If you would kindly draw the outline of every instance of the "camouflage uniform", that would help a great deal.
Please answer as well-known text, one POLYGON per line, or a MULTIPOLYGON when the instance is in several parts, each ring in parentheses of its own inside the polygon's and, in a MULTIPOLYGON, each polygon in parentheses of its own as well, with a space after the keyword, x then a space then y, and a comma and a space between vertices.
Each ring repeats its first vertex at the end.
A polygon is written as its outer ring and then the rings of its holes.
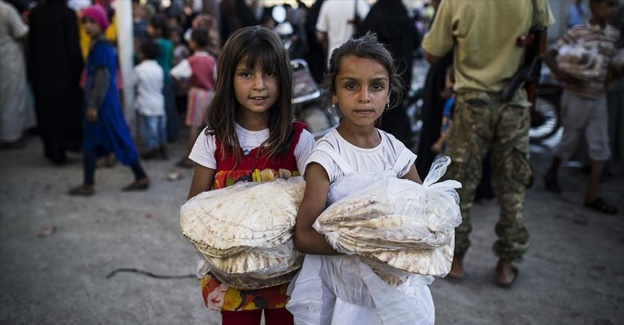
POLYGON ((469 234, 472 228, 469 210, 473 204, 476 190, 482 175, 482 162, 487 153, 491 151, 493 170, 492 185, 501 207, 499 220, 495 228, 498 239, 492 248, 499 258, 510 261, 520 260, 528 247, 529 234, 524 224, 523 212, 526 189, 532 184, 533 173, 529 158, 529 136, 530 120, 529 103, 524 90, 519 90, 510 102, 503 102, 499 93, 491 93, 480 91, 463 91, 457 94, 455 108, 446 152, 453 160, 445 177, 462 182, 462 187, 459 191, 461 212, 463 220, 461 225, 456 228, 455 247, 455 255, 460 258, 464 257, 470 245, 469 234))

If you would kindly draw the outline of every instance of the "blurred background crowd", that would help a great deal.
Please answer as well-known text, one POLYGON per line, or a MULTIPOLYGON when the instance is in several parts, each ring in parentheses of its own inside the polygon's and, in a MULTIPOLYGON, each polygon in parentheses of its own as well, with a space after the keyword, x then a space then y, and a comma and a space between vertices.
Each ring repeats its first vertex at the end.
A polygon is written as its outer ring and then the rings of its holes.
MULTIPOLYGON (((441 92, 444 88, 446 69, 437 71, 438 78, 429 78, 432 73, 423 59, 420 43, 434 17, 438 1, 411 0, 130 0, 0 0, 0 106, 1 110, 0 149, 16 149, 24 147, 24 134, 37 134, 43 142, 43 154, 51 162, 58 165, 65 164, 67 151, 80 152, 83 112, 84 64, 88 53, 90 40, 80 22, 81 11, 94 3, 106 9, 110 24, 104 35, 118 48, 120 65, 118 87, 128 122, 133 129, 134 111, 134 90, 123 82, 132 76, 132 68, 140 62, 139 47, 142 42, 157 37, 167 41, 171 50, 169 69, 193 54, 188 44, 193 29, 205 28, 209 37, 208 52, 218 59, 221 46, 232 32, 244 26, 260 25, 273 29, 281 36, 292 58, 305 60, 316 83, 321 84, 330 51, 348 38, 372 31, 392 49, 403 77, 408 101, 417 98, 421 107, 417 117, 407 106, 385 113, 380 126, 419 152, 419 156, 436 155, 430 149, 440 134, 440 115, 432 122, 426 110, 442 111, 444 102, 441 92), (428 89, 425 84, 434 82, 439 86, 428 89), (414 120, 419 120, 419 127, 415 127, 414 120)), ((549 41, 554 41, 569 27, 590 16, 586 1, 550 1, 557 24, 549 30, 549 41)), ((167 112, 167 140, 172 143, 183 139, 188 87, 183 83, 170 81, 174 100, 174 112, 167 112)), ((624 143, 624 132, 622 128, 622 80, 610 86, 614 95, 610 96, 612 159, 621 162, 624 143)), ((621 9, 613 24, 622 29, 622 13, 621 9)), ((427 172, 429 164, 419 167, 421 175, 427 172)))

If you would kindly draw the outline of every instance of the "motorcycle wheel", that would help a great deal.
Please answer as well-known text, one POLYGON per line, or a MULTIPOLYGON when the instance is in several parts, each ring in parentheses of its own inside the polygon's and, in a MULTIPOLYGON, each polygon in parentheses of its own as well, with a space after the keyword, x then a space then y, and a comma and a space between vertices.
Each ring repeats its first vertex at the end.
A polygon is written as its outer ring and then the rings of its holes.
POLYGON ((407 114, 410 121, 410 125, 412 133, 416 135, 420 133, 422 129, 422 108, 423 102, 422 89, 409 93, 409 96, 404 100, 403 104, 405 108, 407 114))
POLYGON ((529 131, 529 137, 531 142, 540 142, 550 138, 558 132, 561 126, 561 123, 559 115, 558 107, 550 101, 539 96, 536 101, 536 105, 535 114, 541 115, 539 124, 534 126, 532 125, 529 131))

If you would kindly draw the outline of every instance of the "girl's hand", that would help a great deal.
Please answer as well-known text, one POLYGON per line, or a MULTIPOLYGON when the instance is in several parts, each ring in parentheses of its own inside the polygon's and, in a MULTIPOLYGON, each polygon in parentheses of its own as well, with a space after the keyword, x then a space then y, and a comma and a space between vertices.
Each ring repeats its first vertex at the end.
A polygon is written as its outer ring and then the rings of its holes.
POLYGON ((431 151, 434 153, 439 153, 441 151, 443 143, 444 143, 443 140, 440 139, 434 143, 431 148, 431 151))
POLYGON ((98 113, 97 109, 93 108, 94 107, 89 107, 86 112, 86 120, 90 122, 97 122, 98 117, 98 113))

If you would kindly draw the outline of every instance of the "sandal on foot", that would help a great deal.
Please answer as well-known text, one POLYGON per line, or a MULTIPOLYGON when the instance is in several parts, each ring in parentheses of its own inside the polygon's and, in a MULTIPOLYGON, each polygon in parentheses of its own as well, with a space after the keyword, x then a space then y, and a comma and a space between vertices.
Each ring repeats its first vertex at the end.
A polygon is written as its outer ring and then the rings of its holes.
POLYGON ((599 198, 598 198, 597 199, 590 203, 585 202, 584 205, 587 207, 597 211, 609 214, 616 214, 618 209, 614 206, 607 204, 603 199, 599 198))
POLYGON ((511 287, 515 282, 518 277, 519 273, 519 269, 515 266, 513 266, 512 269, 514 276, 511 281, 507 282, 502 282, 498 280, 496 281, 496 285, 499 287, 507 289, 511 288, 511 287))
POLYGON ((92 196, 94 193, 94 187, 91 185, 80 185, 69 190, 67 194, 74 196, 92 196))
POLYGON ((122 191, 142 191, 148 189, 149 185, 149 179, 147 178, 141 178, 143 179, 136 180, 132 183, 123 188, 122 187, 122 191))

